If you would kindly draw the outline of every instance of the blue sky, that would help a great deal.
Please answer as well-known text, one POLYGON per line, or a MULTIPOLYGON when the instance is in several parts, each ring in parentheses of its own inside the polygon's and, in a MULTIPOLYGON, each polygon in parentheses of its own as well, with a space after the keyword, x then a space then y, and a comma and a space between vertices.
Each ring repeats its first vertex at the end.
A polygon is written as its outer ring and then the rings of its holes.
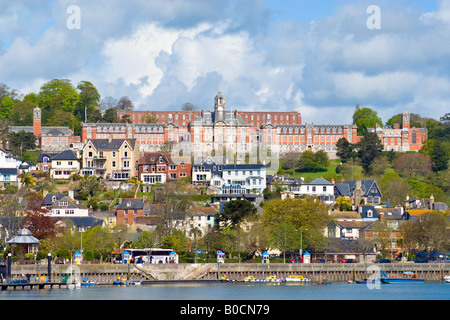
POLYGON ((102 97, 111 96, 117 99, 127 95, 134 103, 137 110, 178 110, 184 102, 191 102, 201 109, 212 109, 214 97, 219 90, 226 96, 228 108, 244 110, 295 110, 303 114, 303 123, 328 124, 350 124, 356 104, 374 109, 385 122, 392 116, 405 110, 438 119, 450 109, 450 0, 154 0, 106 1, 68 0, 16 1, 0 0, 0 82, 23 93, 37 92, 44 83, 56 78, 70 79, 74 85, 83 80, 90 81, 98 88, 102 97), (381 29, 368 29, 367 21, 370 16, 365 10, 373 3, 380 8, 381 29), (80 10, 80 29, 69 29, 67 7, 75 4, 80 10))

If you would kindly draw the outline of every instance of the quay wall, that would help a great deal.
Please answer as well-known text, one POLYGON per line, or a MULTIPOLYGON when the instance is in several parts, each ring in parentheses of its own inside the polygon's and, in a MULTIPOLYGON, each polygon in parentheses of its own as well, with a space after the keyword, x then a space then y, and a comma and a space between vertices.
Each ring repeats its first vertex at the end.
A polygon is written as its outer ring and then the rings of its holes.
MULTIPOLYGON (((51 281, 59 281, 62 276, 71 274, 79 279, 88 278, 88 280, 103 283, 109 283, 125 276, 128 280, 141 281, 149 281, 213 280, 220 279, 224 276, 230 280, 242 280, 247 276, 252 275, 257 278, 264 278, 270 275, 282 277, 292 274, 300 274, 314 281, 344 281, 369 278, 373 273, 382 270, 389 276, 400 277, 404 271, 413 271, 421 278, 431 281, 440 281, 446 275, 450 275, 450 263, 427 263, 423 264, 409 263, 376 264, 370 263, 332 264, 310 264, 276 263, 272 264, 240 263, 226 263, 222 264, 212 263, 192 264, 183 263, 179 264, 132 264, 128 265, 118 264, 97 264, 65 265, 51 264, 51 281)), ((14 265, 11 269, 11 279, 24 279, 27 274, 37 279, 48 275, 48 266, 43 264, 39 265, 14 265)))

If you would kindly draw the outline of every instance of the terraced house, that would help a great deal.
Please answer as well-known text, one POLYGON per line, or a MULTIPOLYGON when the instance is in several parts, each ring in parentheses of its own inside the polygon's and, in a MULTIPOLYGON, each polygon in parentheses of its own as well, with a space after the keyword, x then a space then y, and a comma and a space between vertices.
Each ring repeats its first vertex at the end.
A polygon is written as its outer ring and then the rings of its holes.
POLYGON ((92 175, 110 180, 127 180, 136 175, 136 166, 139 155, 138 147, 135 139, 109 139, 93 139, 87 140, 85 145, 82 150, 82 175, 92 175))

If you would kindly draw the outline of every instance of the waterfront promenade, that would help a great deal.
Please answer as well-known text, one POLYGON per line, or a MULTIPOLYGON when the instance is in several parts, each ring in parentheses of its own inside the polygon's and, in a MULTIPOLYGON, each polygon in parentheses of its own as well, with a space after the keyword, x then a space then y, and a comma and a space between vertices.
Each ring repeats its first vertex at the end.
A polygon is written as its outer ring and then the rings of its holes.
POLYGON ((450 263, 390 263, 386 264, 364 263, 337 263, 315 264, 276 263, 272 264, 240 263, 226 263, 222 264, 212 263, 191 264, 183 263, 179 264, 97 264, 64 265, 52 264, 49 269, 47 264, 33 265, 11 265, 11 280, 20 280, 30 278, 32 282, 40 282, 47 277, 46 281, 57 282, 69 275, 81 280, 85 279, 102 284, 111 284, 116 280, 125 278, 130 281, 140 281, 144 283, 170 282, 185 281, 219 280, 223 277, 229 280, 241 281, 247 276, 252 275, 259 279, 271 275, 283 278, 291 274, 300 274, 314 281, 344 281, 368 278, 375 271, 383 270, 388 276, 392 275, 398 277, 405 271, 411 271, 427 281, 441 281, 444 275, 450 275, 450 263))

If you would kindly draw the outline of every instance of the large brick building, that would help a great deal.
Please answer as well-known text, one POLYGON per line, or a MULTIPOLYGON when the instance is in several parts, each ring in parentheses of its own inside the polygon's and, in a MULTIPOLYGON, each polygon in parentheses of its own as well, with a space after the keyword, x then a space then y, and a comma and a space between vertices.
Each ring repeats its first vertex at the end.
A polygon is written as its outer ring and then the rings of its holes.
MULTIPOLYGON (((245 163, 254 150, 258 150, 259 155, 250 158, 250 163, 254 163, 258 156, 261 162, 274 160, 260 155, 267 151, 276 156, 291 151, 314 151, 323 150, 327 152, 331 158, 335 157, 337 141, 344 136, 350 143, 357 143, 362 137, 357 136, 357 125, 334 125, 302 124, 301 114, 297 112, 245 112, 237 110, 230 111, 226 110, 225 96, 219 92, 214 99, 214 109, 197 111, 117 111, 118 123, 88 123, 82 125, 82 140, 111 138, 120 139, 135 139, 139 146, 140 151, 151 152, 158 152, 165 146, 175 147, 175 154, 190 155, 194 157, 194 163, 201 163, 209 156, 213 156, 227 163, 233 162, 245 163)), ((386 150, 396 150, 400 151, 419 150, 427 136, 426 129, 409 128, 409 113, 405 112, 401 126, 392 128, 373 128, 379 135, 386 150)))

